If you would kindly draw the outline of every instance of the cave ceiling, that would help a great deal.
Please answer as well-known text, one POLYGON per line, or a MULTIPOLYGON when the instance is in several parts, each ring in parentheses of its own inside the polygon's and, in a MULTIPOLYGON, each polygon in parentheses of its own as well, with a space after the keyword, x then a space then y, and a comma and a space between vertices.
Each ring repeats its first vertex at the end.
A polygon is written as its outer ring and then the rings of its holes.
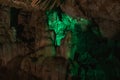
POLYGON ((60 7, 62 10, 64 12, 70 16, 74 18, 82 17, 93 21, 98 25, 103 36, 112 39, 110 38, 119 39, 119 36, 116 35, 119 35, 120 31, 120 0, 64 0, 66 1, 62 0, 0 0, 0 4, 12 7, 21 8, 28 11, 39 10, 40 10, 44 11, 53 9, 57 7, 60 7))

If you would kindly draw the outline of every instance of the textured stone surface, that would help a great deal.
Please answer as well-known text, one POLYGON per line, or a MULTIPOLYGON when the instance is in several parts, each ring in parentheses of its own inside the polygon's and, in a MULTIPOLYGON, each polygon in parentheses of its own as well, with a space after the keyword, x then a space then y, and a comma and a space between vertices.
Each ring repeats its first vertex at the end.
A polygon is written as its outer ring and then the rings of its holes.
POLYGON ((62 7, 64 12, 65 12, 70 15, 74 17, 83 17, 94 20, 99 27, 101 32, 104 37, 110 38, 114 38, 114 36, 118 35, 120 30, 120 22, 119 24, 120 18, 120 1, 118 0, 101 0, 103 1, 99 0, 74 0, 72 4, 71 2, 73 1, 70 2, 69 0, 65 0, 68 1, 65 6, 64 8, 64 6, 62 7), (70 6, 71 7, 66 7, 66 6, 70 6), (75 11, 70 11, 73 10, 75 11))
MULTIPOLYGON (((118 0, 101 0, 103 1, 99 0, 92 0, 94 1, 86 0, 73 0, 75 1, 70 0, 66 0, 65 2, 65 6, 63 3, 61 6, 62 10, 68 14, 73 17, 84 17, 89 19, 93 19, 98 25, 101 31, 103 36, 109 38, 115 38, 113 37, 119 34, 120 27, 119 29, 120 14, 119 16, 120 12, 120 1, 118 0), (112 25, 109 25, 110 24, 112 25)), ((17 5, 23 5, 22 3, 18 3, 21 2, 25 2, 23 1, 18 0, 20 2, 15 2, 14 4, 17 5)), ((20 6, 23 7, 25 10, 25 6, 28 6, 27 4, 31 3, 30 2, 29 0, 28 2, 26 1, 24 6, 20 6)), ((2 0, 1 1, 0 3, 4 3, 6 1, 2 0)), ((27 10, 33 8, 29 6, 30 7, 27 7, 27 10)), ((5 0, 8 2, 9 2, 9 0, 5 0)), ((6 4, 8 4, 7 2, 6 4)))
MULTIPOLYGON (((20 1, 20 3, 18 2, 11 3, 7 0, 0 0, 0 5, 2 2, 2 5, 0 6, 0 80, 50 80, 50 76, 52 80, 64 80, 66 75, 64 74, 67 69, 68 69, 66 63, 68 62, 63 58, 66 58, 66 53, 69 53, 70 51, 73 47, 69 47, 69 42, 71 39, 71 33, 67 33, 69 34, 60 42, 62 42, 60 48, 59 46, 59 50, 54 50, 56 49, 54 44, 53 43, 52 39, 54 39, 54 34, 53 32, 48 30, 46 22, 46 17, 44 12, 42 8, 39 12, 34 6, 28 5, 30 0, 14 0, 16 1, 20 1), (18 27, 25 26, 20 34, 21 37, 18 39, 16 43, 10 43, 10 42, 14 41, 13 32, 11 28, 10 27, 10 16, 9 9, 10 11, 10 6, 18 8, 20 10, 18 14, 18 27), (54 56, 56 52, 61 54, 58 56, 62 56, 62 58, 56 57, 58 58, 50 58, 54 56), (6 26, 6 31, 3 29, 1 29, 2 25, 6 26), (3 35, 5 36, 1 36, 1 34, 3 35), (7 43, 5 44, 2 43, 7 43), (17 56, 22 56, 20 57, 17 56)), ((103 37, 105 37, 109 39, 118 40, 120 39, 119 35, 120 33, 120 1, 118 0, 66 0, 66 2, 60 6, 63 12, 67 13, 69 15, 74 18, 81 17, 91 20, 93 20, 93 22, 97 24, 103 37)), ((120 65, 119 62, 119 42, 112 43, 112 41, 107 43, 104 40, 98 44, 96 44, 95 41, 91 44, 97 45, 96 47, 92 49, 91 46, 87 46, 91 49, 90 50, 85 52, 84 54, 80 55, 80 76, 82 75, 81 79, 83 80, 88 79, 86 80, 114 80, 119 80, 120 71, 119 70, 120 65), (102 75, 102 79, 101 78, 102 75)), ((76 61, 71 64, 75 66, 72 67, 75 67, 76 61)), ((80 42, 79 46, 81 46, 84 42, 80 42)), ((91 36, 89 40, 92 40, 91 36)), ((76 70, 73 70, 73 74, 74 72, 76 70)), ((76 78, 72 80, 77 80, 76 78)), ((78 49, 79 53, 80 49, 78 49)))
POLYGON ((10 42, 11 38, 11 34, 10 36, 11 33, 7 31, 10 31, 9 27, 10 28, 9 24, 10 26, 10 13, 9 15, 10 11, 10 8, 9 7, 0 5, 0 36, 3 38, 0 38, 0 43, 10 42))

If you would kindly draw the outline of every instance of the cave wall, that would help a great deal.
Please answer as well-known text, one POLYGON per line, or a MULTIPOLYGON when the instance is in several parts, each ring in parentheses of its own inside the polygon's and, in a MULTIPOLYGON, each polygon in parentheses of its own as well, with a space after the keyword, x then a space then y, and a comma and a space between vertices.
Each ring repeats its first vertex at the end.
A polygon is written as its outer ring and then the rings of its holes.
POLYGON ((1 24, 0 28, 1 32, 0 31, 1 36, 0 40, 1 46, 1 55, 3 54, 6 58, 4 59, 7 61, 11 59, 16 56, 21 55, 30 54, 28 53, 33 53, 40 54, 48 56, 52 56, 52 54, 55 55, 54 48, 54 47, 50 38, 50 32, 47 27, 46 20, 44 12, 42 14, 41 11, 35 11, 31 12, 23 10, 19 10, 18 8, 18 12, 16 15, 11 17, 10 11, 11 9, 10 7, 2 6, 1 9, 1 24), (17 15, 18 18, 17 19, 19 20, 15 21, 13 20, 10 25, 10 17, 11 18, 17 17, 15 16, 17 15), (12 57, 10 58, 6 57, 7 56, 12 57), (13 23, 13 26, 10 26, 12 25, 13 23), (49 50, 49 54, 48 52, 49 50), (9 52, 9 56, 8 54, 9 52))
MULTIPOLYGON (((8 74, 14 74, 9 76, 13 77, 15 74, 12 73, 17 73, 17 77, 18 76, 26 77, 27 78, 24 80, 31 80, 27 77, 32 76, 34 76, 40 78, 44 78, 49 80, 49 76, 52 76, 52 80, 57 80, 59 74, 63 77, 58 79, 64 80, 65 78, 64 71, 67 70, 67 63, 65 59, 61 58, 53 59, 47 57, 55 55, 55 48, 51 39, 50 38, 54 36, 52 31, 49 31, 46 23, 46 16, 44 11, 40 10, 40 11, 36 10, 30 11, 33 10, 29 7, 31 6, 25 7, 25 5, 21 3, 22 4, 16 5, 12 5, 12 7, 16 7, 19 11, 18 16, 18 22, 15 28, 23 26, 22 32, 18 34, 21 34, 16 39, 15 35, 14 28, 11 28, 10 23, 10 6, 2 5, 1 4, 0 10, 0 21, 0 52, 1 64, 0 69, 1 73, 5 72, 2 76, 8 74), (7 25, 4 25, 6 28, 4 31, 2 27, 5 23, 7 25), (7 72, 4 71, 2 72, 3 66, 5 67, 6 71, 7 72), (45 74, 48 77, 44 77, 45 74), (59 68, 59 65, 63 65, 61 66, 59 68), (63 69, 59 71, 58 69, 63 69), (53 64, 52 66, 50 65, 53 64)), ((61 7, 63 11, 64 12, 73 17, 82 17, 87 19, 92 20, 98 25, 103 37, 104 37, 111 40, 119 40, 119 36, 120 26, 119 21, 120 17, 119 14, 120 8, 119 4, 120 4, 119 0, 92 0, 94 1, 86 0, 75 0, 78 4, 74 3, 74 5, 72 4, 73 5, 67 3, 66 7, 61 7), (69 6, 69 9, 65 8, 69 6)), ((96 70, 96 74, 100 75, 99 74, 104 76, 105 73, 109 75, 106 76, 111 76, 111 79, 115 78, 113 74, 110 70, 113 66, 117 73, 117 69, 119 72, 119 44, 117 44, 117 46, 115 50, 118 50, 118 56, 110 57, 110 61, 109 61, 105 63, 104 58, 108 59, 108 54, 106 58, 105 54, 100 54, 100 56, 96 54, 92 55, 97 55, 96 59, 102 58, 100 59, 102 59, 96 70), (106 71, 104 72, 106 73, 102 72, 101 68, 106 71), (109 69, 107 68, 110 67, 109 69), (112 73, 112 74, 108 74, 111 73, 112 73)), ((63 40, 62 41, 62 46, 60 46, 61 50, 61 56, 66 58, 66 54, 64 54, 67 50, 69 51, 67 43, 70 39, 71 34, 69 32, 67 37, 63 40)), ((89 58, 86 59, 94 63, 94 59, 89 58)), ((109 49, 107 51, 105 49, 105 53, 109 54, 109 52, 111 53, 113 52, 108 51, 109 49)), ((88 69, 88 73, 92 73, 92 69, 88 69)), ((88 53, 85 53, 86 55, 82 55, 83 57, 87 55, 88 57, 90 57, 88 53)), ((103 43, 100 47, 106 48, 103 43)), ((82 69, 81 72, 83 71, 83 74, 86 69, 82 69)), ((98 49, 99 50, 95 52, 101 51, 101 49, 98 49)), ((102 79, 97 77, 97 78, 99 79, 97 80, 102 79)), ((4 76, 5 79, 2 80, 7 80, 4 76)), ((6 3, 3 0, 4 4, 6 3)), ((3 1, 1 0, 0 2, 0 3, 3 1)), ((113 50, 111 47, 109 48, 113 50)), ((90 77, 88 74, 88 78, 90 77)), ((36 80, 38 79, 33 78, 36 80)), ((90 64, 86 65, 89 66, 89 65, 90 64)), ((84 67, 88 68, 85 66, 84 66, 84 67)), ((114 44, 109 44, 112 45, 114 44)), ((118 76, 119 78, 119 73, 118 76)), ((110 79, 109 77, 108 80, 110 79)))
MULTIPOLYGON (((52 78, 56 80, 57 76, 56 75, 56 79, 53 75, 55 74, 58 75, 58 71, 52 71, 55 67, 51 66, 53 67, 49 68, 50 72, 49 73, 44 71, 44 68, 46 66, 42 67, 43 61, 47 58, 46 57, 55 55, 55 51, 54 47, 50 38, 51 37, 50 32, 47 27, 46 20, 44 12, 40 11, 32 11, 34 12, 18 9, 14 9, 19 11, 14 15, 11 16, 11 7, 7 6, 8 7, 1 5, 0 10, 0 25, 0 62, 1 60, 0 67, 0 75, 2 75, 2 78, 0 77, 1 80, 5 80, 8 79, 3 76, 5 76, 8 74, 9 74, 9 78, 13 80, 12 78, 12 74, 13 76, 15 72, 17 77, 17 75, 20 76, 19 72, 18 70, 22 69, 20 70, 23 72, 20 72, 23 75, 20 77, 26 80, 25 76, 29 78, 28 79, 29 80, 30 75, 32 76, 35 76, 39 78, 44 78, 44 75, 49 75, 45 78, 49 78, 49 76, 52 76, 52 78), (2 67, 6 68, 7 71, 4 73, 2 73, 2 67), (12 22, 10 21, 12 17, 14 20, 14 17, 17 17, 17 21, 12 20, 12 22), (19 66, 20 69, 18 69, 17 70, 17 66, 19 66), (19 58, 20 55, 23 58, 19 58), (13 70, 14 71, 9 71, 9 70, 13 70), (25 74, 22 73, 26 72, 25 73, 25 74), (50 73, 51 71, 52 73, 52 74, 50 73), (40 60, 35 60, 38 59, 40 60), (31 74, 29 75, 27 74, 31 74)), ((53 62, 53 61, 56 61, 51 59, 45 64, 44 65, 48 64, 49 61, 52 61, 53 63, 53 64, 58 65, 59 64, 54 64, 57 62, 53 62)), ((56 68, 57 70, 58 66, 56 68)), ((64 69, 66 69, 65 66, 64 69)), ((62 75, 66 76, 63 74, 62 74, 62 75)), ((60 73, 59 75, 61 75, 60 73)), ((64 76, 63 78, 65 78, 64 76)), ((14 13, 14 10, 13 11, 14 13)), ((46 71, 46 68, 45 69, 46 71)))
MULTIPOLYGON (((73 3, 76 5, 72 7, 75 7, 71 9, 74 9, 76 12, 77 13, 76 16, 84 17, 94 21, 99 27, 101 32, 103 36, 110 39, 119 40, 119 38, 118 38, 119 36, 115 36, 119 34, 120 28, 120 22, 119 24, 120 14, 119 16, 120 12, 120 1, 118 0, 93 0, 92 1, 88 0, 75 0, 76 3, 73 3), (78 14, 80 14, 82 15, 77 15, 78 14), (78 12, 79 11, 81 12, 78 12)), ((70 15, 74 15, 75 16, 74 14, 71 13, 70 15)), ((67 13, 69 13, 68 11, 67 13)))

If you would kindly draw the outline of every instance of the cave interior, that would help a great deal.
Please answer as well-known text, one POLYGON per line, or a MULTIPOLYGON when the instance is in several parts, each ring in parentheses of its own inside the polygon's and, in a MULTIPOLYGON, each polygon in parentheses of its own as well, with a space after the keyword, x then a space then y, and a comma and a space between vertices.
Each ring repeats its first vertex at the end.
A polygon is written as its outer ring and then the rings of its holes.
POLYGON ((120 80, 120 23, 120 0, 0 0, 0 80, 120 80))

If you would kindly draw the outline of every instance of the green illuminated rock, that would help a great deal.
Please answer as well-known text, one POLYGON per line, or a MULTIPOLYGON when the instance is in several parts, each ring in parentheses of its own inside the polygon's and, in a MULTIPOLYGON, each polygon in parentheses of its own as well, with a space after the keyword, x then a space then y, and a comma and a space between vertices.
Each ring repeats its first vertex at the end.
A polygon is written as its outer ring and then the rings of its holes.
POLYGON ((56 41, 55 39, 56 43, 57 46, 60 46, 61 42, 61 41, 65 36, 68 30, 69 31, 74 31, 74 27, 77 22, 77 20, 72 18, 69 16, 63 13, 62 16, 62 21, 60 20, 57 12, 55 11, 48 11, 47 14, 48 18, 48 22, 49 28, 50 30, 54 30, 56 35, 56 41))
MULTIPOLYGON (((109 42, 105 39, 102 37, 97 25, 88 20, 83 18, 75 19, 71 17, 64 13, 58 14, 58 12, 54 10, 47 12, 48 20, 48 25, 49 29, 54 31, 56 36, 55 37, 55 45, 57 46, 61 46, 61 42, 63 38, 64 39, 68 32, 71 32, 71 37, 72 35, 71 41, 70 55, 66 57, 71 60, 69 61, 73 63, 71 64, 70 62, 70 74, 73 76, 78 77, 78 75, 81 79, 82 80, 108 80, 112 79, 111 73, 114 72, 116 76, 115 69, 116 71, 115 67, 112 72, 111 69, 113 68, 109 68, 105 66, 115 65, 114 66, 118 64, 119 63, 114 64, 113 65, 114 61, 113 56, 115 50, 113 50, 113 46, 115 46, 115 43, 109 42), (112 63, 111 64, 105 64, 105 62, 111 62, 112 63), (111 78, 108 77, 111 76, 111 78), (110 61, 113 61, 113 63, 112 62, 110 61), (77 57, 76 55, 77 53, 77 57)), ((120 47, 119 46, 118 42, 117 44, 116 42, 116 48, 120 47)), ((76 80, 77 80, 77 78, 73 79, 76 80)), ((118 73, 120 72, 118 69, 118 73)), ((116 53, 115 55, 117 55, 116 53)), ((119 74, 118 75, 119 77, 119 74)))

